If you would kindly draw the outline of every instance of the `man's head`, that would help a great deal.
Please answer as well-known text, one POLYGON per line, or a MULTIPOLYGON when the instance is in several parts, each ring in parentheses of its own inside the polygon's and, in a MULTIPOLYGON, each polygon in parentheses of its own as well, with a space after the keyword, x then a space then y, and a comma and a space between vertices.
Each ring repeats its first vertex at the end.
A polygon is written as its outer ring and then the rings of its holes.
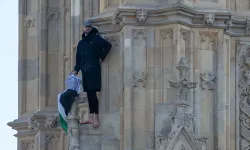
POLYGON ((86 20, 88 21, 85 21, 83 25, 83 29, 85 33, 90 33, 92 29, 92 24, 90 20, 86 20))

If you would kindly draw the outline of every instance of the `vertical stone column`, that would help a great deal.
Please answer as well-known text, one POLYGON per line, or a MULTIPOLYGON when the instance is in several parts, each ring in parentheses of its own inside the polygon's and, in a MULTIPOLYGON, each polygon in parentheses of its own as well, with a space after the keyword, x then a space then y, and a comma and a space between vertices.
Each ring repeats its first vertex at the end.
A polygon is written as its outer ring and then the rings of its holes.
POLYGON ((45 132, 42 132, 40 131, 36 134, 35 139, 35 144, 36 150, 47 150, 46 143, 46 136, 45 132))
POLYGON ((66 0, 61 0, 59 1, 60 9, 60 16, 61 20, 60 27, 60 38, 59 55, 59 91, 64 91, 65 89, 65 82, 64 82, 67 76, 71 71, 70 64, 70 53, 71 49, 70 26, 70 19, 71 21, 70 10, 71 2, 66 0))
POLYGON ((216 112, 216 116, 215 118, 216 122, 217 140, 218 143, 216 144, 217 148, 221 149, 222 150, 227 150, 226 146, 227 144, 227 135, 226 131, 227 127, 227 102, 226 102, 228 98, 228 88, 227 83, 229 83, 228 78, 227 72, 228 68, 228 55, 229 51, 230 50, 226 49, 227 45, 223 45, 227 43, 224 43, 225 37, 224 39, 224 34, 220 33, 219 32, 218 39, 217 59, 218 63, 216 64, 218 65, 217 74, 217 82, 218 80, 217 87, 217 99, 215 107, 216 112))
POLYGON ((79 138, 80 134, 79 129, 79 121, 80 119, 77 112, 77 107, 78 103, 79 102, 75 101, 72 106, 71 111, 67 117, 68 125, 68 131, 67 131, 69 139, 69 150, 80 150, 80 142, 79 138))
POLYGON ((132 118, 133 114, 132 109, 132 79, 133 81, 132 74, 132 57, 133 59, 132 52, 132 32, 131 28, 127 27, 124 27, 124 83, 123 87, 124 91, 124 105, 122 109, 123 109, 123 125, 124 123, 123 130, 123 134, 121 139, 123 139, 122 148, 124 150, 133 150, 132 143, 133 138, 132 131, 132 118))
POLYGON ((48 32, 47 19, 47 15, 48 9, 47 11, 48 4, 47 6, 47 1, 44 1, 40 0, 40 15, 38 16, 39 20, 40 27, 38 32, 40 36, 39 41, 40 45, 39 46, 39 66, 39 72, 40 76, 39 83, 40 87, 39 94, 39 109, 43 109, 46 107, 48 99, 48 82, 49 78, 48 69, 48 32))
POLYGON ((71 31, 71 46, 72 44, 71 51, 71 70, 73 70, 75 63, 76 48, 80 38, 81 38, 81 28, 82 22, 80 22, 80 15, 81 9, 80 11, 81 5, 81 1, 79 0, 72 0, 71 3, 71 27, 70 25, 71 31))
POLYGON ((133 115, 132 119, 133 123, 133 149, 146 149, 147 141, 147 88, 148 84, 147 79, 148 75, 147 64, 147 52, 146 54, 148 43, 148 29, 143 28, 143 29, 137 28, 139 29, 132 29, 133 36, 132 45, 132 67, 133 72, 132 73, 133 77, 132 104, 132 109, 133 115))
POLYGON ((214 30, 215 31, 207 31, 207 29, 199 29, 201 30, 196 32, 197 40, 199 44, 196 45, 197 49, 196 58, 198 64, 196 64, 196 75, 199 85, 200 85, 197 91, 197 101, 196 101, 198 109, 197 113, 199 114, 197 118, 201 121, 197 121, 199 125, 198 126, 199 130, 198 131, 198 136, 207 136, 208 140, 207 149, 215 149, 215 135, 216 129, 215 125, 216 125, 215 119, 216 109, 216 93, 217 95, 216 88, 216 81, 215 83, 216 78, 217 66, 216 68, 217 62, 217 58, 216 54, 219 49, 218 44, 218 31, 214 30))
POLYGON ((19 14, 18 18, 19 22, 19 36, 18 43, 19 43, 18 47, 19 51, 18 62, 18 116, 21 116, 25 111, 24 105, 25 105, 26 90, 25 85, 26 83, 21 79, 24 77, 22 77, 24 73, 24 69, 21 63, 22 63, 22 59, 24 59, 26 51, 25 43, 26 41, 26 37, 25 39, 26 33, 24 23, 25 23, 25 19, 26 11, 25 12, 26 5, 25 1, 21 0, 19 0, 19 14))
POLYGON ((46 4, 43 0, 39 0, 41 4, 40 3, 40 7, 44 8, 41 10, 43 11, 39 25, 43 26, 45 32, 42 32, 41 35, 45 34, 43 37, 44 41, 41 42, 41 44, 44 44, 45 49, 47 49, 45 53, 46 59, 41 59, 45 61, 46 62, 42 62, 41 69, 46 70, 45 75, 44 82, 41 82, 41 85, 44 85, 43 89, 46 89, 46 100, 45 104, 46 108, 48 107, 52 107, 56 108, 57 106, 57 101, 54 99, 56 98, 61 85, 60 80, 56 80, 61 78, 60 62, 61 44, 60 44, 62 41, 60 32, 61 30, 61 21, 62 19, 60 11, 60 3, 56 3, 53 1, 46 1, 46 4))
POLYGON ((155 79, 154 72, 154 62, 155 40, 155 29, 153 28, 149 28, 148 31, 147 41, 146 58, 146 64, 148 77, 144 79, 147 81, 146 106, 146 149, 149 150, 155 149, 155 107, 154 88, 155 84, 154 77, 155 79))
POLYGON ((39 59, 38 40, 39 36, 37 35, 39 27, 37 19, 38 19, 37 14, 37 7, 32 7, 37 5, 37 1, 23 1, 25 2, 20 2, 21 8, 19 8, 24 10, 20 10, 21 15, 19 15, 20 23, 24 23, 19 27, 20 37, 23 39, 19 39, 20 44, 19 61, 19 80, 20 86, 18 87, 22 90, 20 91, 19 92, 19 106, 20 110, 19 115, 21 115, 24 113, 29 113, 33 112, 37 110, 39 106, 39 75, 38 73, 39 59), (30 93, 29 90, 33 90, 30 93))
POLYGON ((237 136, 235 136, 236 134, 235 135, 237 128, 236 130, 236 125, 238 121, 235 120, 238 120, 236 113, 237 109, 237 104, 236 106, 237 100, 236 98, 235 100, 236 94, 237 89, 236 91, 237 84, 236 73, 235 73, 237 70, 236 56, 237 52, 236 50, 235 41, 234 42, 232 38, 229 43, 230 52, 229 75, 230 87, 229 85, 230 91, 229 89, 230 94, 229 103, 230 103, 228 109, 229 107, 230 115, 229 113, 230 121, 229 120, 230 127, 229 125, 230 133, 229 131, 230 137, 230 142, 229 147, 231 147, 233 148, 229 150, 235 150, 237 143, 237 136), (235 141, 236 142, 231 142, 231 141, 235 141))

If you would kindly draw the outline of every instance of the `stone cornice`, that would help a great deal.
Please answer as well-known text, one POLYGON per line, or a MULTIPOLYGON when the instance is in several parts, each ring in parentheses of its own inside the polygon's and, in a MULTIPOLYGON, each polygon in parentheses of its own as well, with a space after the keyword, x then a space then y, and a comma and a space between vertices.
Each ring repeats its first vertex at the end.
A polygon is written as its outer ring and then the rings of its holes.
POLYGON ((13 136, 20 137, 31 136, 35 135, 38 131, 45 130, 52 130, 50 129, 57 130, 61 130, 61 128, 59 126, 59 119, 57 114, 39 114, 39 112, 30 117, 20 118, 8 123, 7 125, 11 127, 15 130, 17 130, 17 134, 16 134, 13 136))
POLYGON ((226 34, 232 36, 247 36, 249 31, 247 28, 250 25, 247 25, 247 19, 239 19, 239 17, 229 12, 222 11, 218 12, 201 12, 191 8, 178 6, 178 7, 167 8, 155 9, 146 9, 124 8, 118 8, 116 12, 109 12, 97 15, 91 18, 93 22, 99 29, 101 33, 105 33, 118 32, 122 29, 124 25, 145 26, 150 26, 174 24, 176 23, 184 25, 195 28, 209 28, 224 29, 226 34))

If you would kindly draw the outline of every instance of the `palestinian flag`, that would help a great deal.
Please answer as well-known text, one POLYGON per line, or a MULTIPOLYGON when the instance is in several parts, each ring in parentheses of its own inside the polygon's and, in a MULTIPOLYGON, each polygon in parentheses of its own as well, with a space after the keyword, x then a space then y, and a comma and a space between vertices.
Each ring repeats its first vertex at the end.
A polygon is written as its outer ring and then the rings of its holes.
POLYGON ((78 95, 78 91, 80 90, 81 80, 82 79, 73 75, 70 75, 67 79, 65 83, 67 88, 63 93, 58 94, 58 104, 59 118, 61 126, 66 133, 67 133, 68 127, 66 117, 67 117, 73 103, 78 95))

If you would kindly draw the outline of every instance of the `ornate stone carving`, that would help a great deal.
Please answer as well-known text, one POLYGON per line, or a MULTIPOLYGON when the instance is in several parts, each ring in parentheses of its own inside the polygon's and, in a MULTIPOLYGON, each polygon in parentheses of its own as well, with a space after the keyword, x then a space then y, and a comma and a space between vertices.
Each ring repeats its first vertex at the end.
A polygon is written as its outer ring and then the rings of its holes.
POLYGON ((138 29, 134 30, 134 34, 133 35, 134 39, 139 39, 140 36, 142 39, 147 39, 147 34, 145 30, 136 30, 138 29))
POLYGON ((37 131, 38 129, 43 128, 57 128, 57 127, 59 120, 58 116, 53 116, 47 115, 49 116, 38 114, 34 114, 30 119, 28 124, 28 128, 31 130, 37 131))
POLYGON ((29 121, 28 126, 28 127, 30 130, 34 130, 38 129, 39 124, 36 120, 34 116, 32 116, 29 121))
POLYGON ((247 18, 246 21, 246 35, 250 35, 250 18, 247 18))
POLYGON ((215 13, 213 12, 208 12, 204 14, 204 24, 207 25, 213 25, 215 20, 215 13))
POLYGON ((232 23, 231 15, 228 21, 227 19, 225 22, 224 22, 227 27, 226 26, 226 30, 227 30, 232 27, 233 21, 232 23))
POLYGON ((179 37, 186 41, 189 41, 190 39, 190 30, 188 30, 181 28, 180 31, 181 35, 180 36, 182 37, 179 37))
POLYGON ((57 135, 53 134, 49 134, 47 135, 46 136, 46 141, 47 143, 52 142, 58 143, 57 142, 59 141, 60 137, 57 135))
POLYGON ((176 68, 179 72, 180 78, 181 80, 185 78, 187 79, 188 75, 189 68, 188 65, 187 59, 184 57, 182 57, 179 62, 177 67, 176 68))
MULTIPOLYGON (((187 80, 189 67, 188 66, 187 61, 185 57, 182 57, 177 67, 175 68, 179 71, 179 75, 180 81, 176 82, 169 81, 170 85, 170 87, 175 88, 179 93, 180 97, 175 101, 175 105, 177 106, 177 110, 176 113, 174 113, 170 114, 171 120, 172 120, 170 133, 168 135, 164 135, 158 134, 157 140, 160 145, 160 150, 166 150, 173 149, 177 143, 177 142, 188 143, 189 143, 189 147, 192 147, 192 149, 200 150, 204 150, 206 144, 206 140, 207 138, 198 139, 195 137, 194 130, 195 114, 191 113, 188 113, 188 107, 189 109, 191 103, 187 101, 187 95, 189 90, 197 87, 195 82, 190 82, 187 80), (187 142, 180 141, 180 136, 184 136, 186 141, 187 142)), ((186 145, 181 145, 180 149, 190 149, 184 146, 186 145)))
POLYGON ((147 10, 139 9, 141 10, 136 10, 136 18, 138 23, 142 23, 146 21, 147 17, 147 10))
POLYGON ((147 80, 148 74, 147 72, 141 72, 140 75, 137 71, 136 74, 134 71, 133 76, 133 87, 138 87, 140 82, 142 85, 142 87, 146 87, 148 84, 147 80))
POLYGON ((114 26, 118 26, 122 24, 123 23, 123 19, 120 17, 118 13, 115 13, 112 19, 112 23, 114 26))
POLYGON ((119 44, 119 40, 116 38, 118 37, 112 36, 108 37, 105 37, 105 39, 111 43, 112 43, 113 46, 118 46, 119 44))
POLYGON ((173 38, 173 29, 163 29, 159 30, 160 32, 161 41, 162 40, 167 39, 167 37, 172 38, 173 38))
POLYGON ((202 90, 208 89, 209 90, 214 90, 216 86, 215 81, 216 76, 214 72, 211 72, 205 71, 201 73, 200 72, 201 86, 202 90))
POLYGON ((249 100, 250 92, 250 45, 248 45, 243 43, 239 43, 237 44, 238 50, 238 61, 239 59, 238 65, 239 63, 238 72, 239 72, 238 85, 239 97, 238 97, 240 100, 239 104, 240 114, 240 149, 249 149, 250 147, 250 123, 249 125, 250 119, 250 98, 249 100))
POLYGON ((70 7, 64 7, 64 11, 65 13, 70 11, 70 7))
POLYGON ((200 32, 200 48, 202 47, 203 49, 201 50, 215 50, 217 45, 217 40, 216 36, 217 38, 217 33, 209 32, 210 31, 206 31, 204 32, 200 32))
POLYGON ((59 120, 58 116, 51 116, 46 118, 46 122, 45 127, 48 128, 56 128, 58 126, 58 122, 59 120))
POLYGON ((58 12, 48 12, 47 15, 47 19, 50 20, 58 20, 60 16, 60 13, 58 12))
POLYGON ((58 135, 50 133, 51 134, 47 134, 46 137, 46 149, 50 150, 53 149, 58 149, 59 146, 59 142, 60 138, 58 135))
POLYGON ((26 140, 28 141, 23 141, 21 142, 22 146, 22 149, 25 150, 31 150, 35 148, 34 141, 32 140, 26 140))
POLYGON ((35 27, 35 19, 34 18, 32 19, 26 19, 24 22, 24 27, 28 28, 29 27, 35 27))

